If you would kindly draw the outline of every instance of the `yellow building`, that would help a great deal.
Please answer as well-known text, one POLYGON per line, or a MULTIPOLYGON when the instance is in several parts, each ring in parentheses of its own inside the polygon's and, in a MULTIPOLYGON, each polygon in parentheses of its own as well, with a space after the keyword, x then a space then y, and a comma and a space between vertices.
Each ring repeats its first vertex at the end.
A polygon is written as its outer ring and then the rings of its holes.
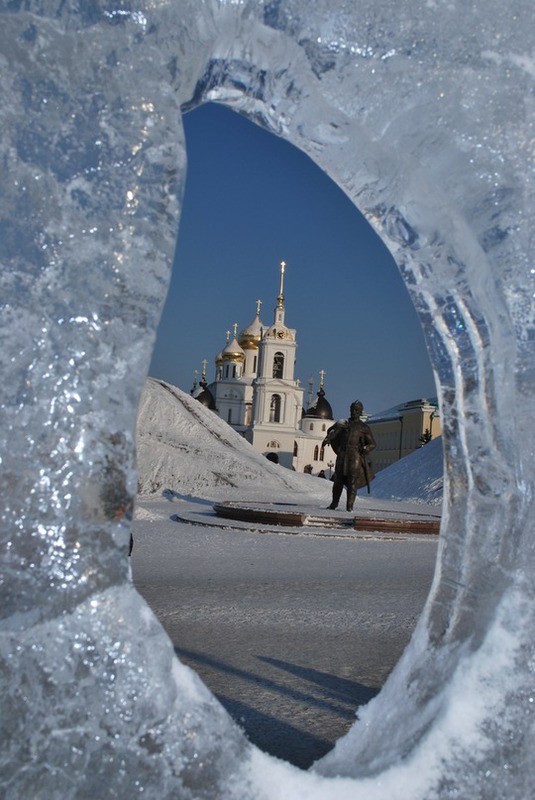
POLYGON ((441 424, 437 401, 434 397, 432 400, 422 399, 413 400, 368 417, 365 422, 370 426, 376 442, 376 449, 368 455, 373 469, 376 473, 421 447, 428 441, 441 435, 441 424))

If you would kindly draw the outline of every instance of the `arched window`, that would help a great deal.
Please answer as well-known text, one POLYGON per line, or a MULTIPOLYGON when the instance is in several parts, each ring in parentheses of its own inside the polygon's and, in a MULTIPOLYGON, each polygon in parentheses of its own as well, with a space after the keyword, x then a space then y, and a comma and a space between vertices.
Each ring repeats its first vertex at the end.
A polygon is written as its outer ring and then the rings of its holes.
POLYGON ((320 451, 319 458, 320 461, 324 461, 324 447, 321 447, 320 451))
POLYGON ((276 352, 274 356, 273 363, 273 378, 283 378, 284 364, 284 354, 281 352, 276 352))
POLYGON ((296 441, 294 441, 294 445, 293 456, 296 457, 297 457, 298 453, 298 445, 296 441))
POLYGON ((326 426, 325 422, 322 426, 322 431, 325 431, 326 430, 326 426))
POLYGON ((232 422, 232 409, 228 409, 228 416, 227 420, 228 424, 231 424, 232 422))
POLYGON ((317 444, 314 449, 314 454, 313 459, 314 461, 318 461, 319 448, 317 444))
POLYGON ((270 415, 269 422, 280 422, 281 410, 281 396, 277 394, 273 394, 271 399, 270 408, 270 415))
POLYGON ((310 423, 310 431, 313 431, 314 429, 314 423, 310 423))
POLYGON ((267 446, 271 449, 280 449, 280 444, 277 440, 273 440, 269 442, 267 446))

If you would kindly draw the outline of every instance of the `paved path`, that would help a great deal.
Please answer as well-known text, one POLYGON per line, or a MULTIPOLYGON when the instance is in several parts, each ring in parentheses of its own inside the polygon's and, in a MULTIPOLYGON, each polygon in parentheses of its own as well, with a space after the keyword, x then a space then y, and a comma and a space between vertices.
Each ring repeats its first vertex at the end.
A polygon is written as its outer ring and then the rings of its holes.
POLYGON ((404 649, 424 602, 431 582, 436 552, 436 537, 350 539, 336 536, 287 535, 205 527, 176 522, 166 520, 139 520, 134 523, 135 546, 132 561, 135 584, 166 628, 181 659, 194 668, 258 747, 304 768, 327 752, 352 723, 358 706, 369 701, 378 691, 404 649))

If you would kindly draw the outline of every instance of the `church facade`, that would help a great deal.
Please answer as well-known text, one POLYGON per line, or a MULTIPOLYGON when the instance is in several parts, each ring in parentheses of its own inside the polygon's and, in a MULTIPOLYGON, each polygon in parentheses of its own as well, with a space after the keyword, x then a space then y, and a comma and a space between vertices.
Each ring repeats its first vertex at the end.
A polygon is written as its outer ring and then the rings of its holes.
MULTIPOLYGON (((280 263, 280 285, 272 323, 265 326, 260 317, 261 302, 257 301, 256 315, 252 322, 238 333, 238 324, 234 325, 233 334, 228 330, 226 345, 215 358, 215 379, 208 385, 206 378, 206 363, 204 361, 200 386, 194 386, 192 393, 199 401, 215 412, 254 446, 262 454, 288 468, 331 478, 337 457, 330 446, 322 447, 322 442, 334 421, 331 407, 325 395, 324 372, 320 371, 320 385, 316 401, 312 403, 312 387, 309 388, 307 409, 303 407, 304 391, 295 375, 297 343, 296 330, 287 325, 284 292, 285 262, 280 263)), ((374 415, 363 417, 372 430, 378 447, 368 456, 374 472, 378 472, 412 452, 440 434, 440 419, 436 400, 419 399, 408 402, 374 415)))
POLYGON ((296 330, 287 325, 284 295, 285 262, 280 263, 280 285, 272 324, 265 326, 260 319, 260 301, 253 321, 239 333, 235 324, 233 334, 227 332, 227 343, 215 360, 215 378, 209 385, 206 380, 206 368, 204 363, 200 387, 193 393, 199 400, 214 411, 264 455, 286 467, 315 474, 332 470, 336 457, 330 447, 322 448, 321 444, 329 427, 334 423, 330 405, 326 399, 323 384, 323 372, 317 402, 306 410, 303 408, 304 392, 295 376, 297 342, 296 330))

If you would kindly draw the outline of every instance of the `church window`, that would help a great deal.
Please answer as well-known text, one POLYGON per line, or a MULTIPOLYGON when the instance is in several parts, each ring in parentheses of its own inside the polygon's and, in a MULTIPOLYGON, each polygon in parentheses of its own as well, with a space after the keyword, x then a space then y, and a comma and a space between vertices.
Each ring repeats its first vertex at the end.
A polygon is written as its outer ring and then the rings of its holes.
POLYGON ((284 354, 280 352, 276 352, 274 356, 273 363, 273 378, 283 379, 284 361, 284 354))
POLYGON ((228 412, 228 416, 227 421, 230 425, 232 422, 232 409, 229 409, 228 412))
POLYGON ((318 461, 319 448, 317 444, 314 449, 314 454, 313 459, 314 461, 318 461))
POLYGON ((296 457, 298 456, 298 445, 296 441, 295 440, 294 445, 293 456, 296 457))
POLYGON ((322 426, 322 431, 326 431, 326 425, 325 422, 322 426))
POLYGON ((281 396, 277 394, 273 394, 271 400, 270 407, 270 411, 269 422, 280 422, 281 410, 281 396))
POLYGON ((267 447, 271 449, 280 449, 280 445, 279 441, 275 440, 272 440, 272 441, 268 443, 267 447))
POLYGON ((320 461, 324 461, 324 447, 321 447, 320 451, 319 458, 320 461))
POLYGON ((235 378, 236 376, 236 365, 233 365, 232 370, 232 377, 235 378))
POLYGON ((228 378, 229 376, 229 366, 227 363, 225 370, 225 378, 228 378))
POLYGON ((310 423, 310 431, 313 431, 314 429, 314 423, 310 423))
POLYGON ((256 372, 257 368, 257 356, 254 356, 253 368, 253 372, 256 372))

